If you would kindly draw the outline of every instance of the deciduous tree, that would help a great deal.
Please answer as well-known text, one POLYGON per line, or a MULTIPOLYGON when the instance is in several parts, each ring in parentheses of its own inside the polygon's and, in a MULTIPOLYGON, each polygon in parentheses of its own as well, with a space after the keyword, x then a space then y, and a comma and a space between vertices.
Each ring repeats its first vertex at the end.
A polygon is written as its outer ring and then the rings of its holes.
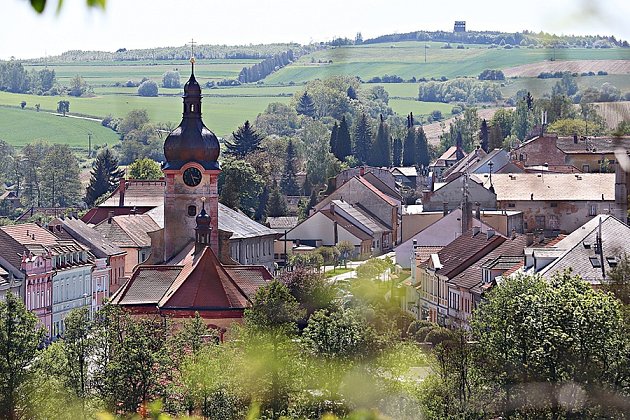
POLYGON ((43 341, 45 334, 43 329, 37 325, 37 319, 34 314, 27 310, 24 305, 18 297, 8 291, 4 301, 0 301, 0 417, 10 420, 16 420, 22 417, 20 412, 25 406, 28 396, 25 386, 32 372, 29 368, 37 356, 38 347, 43 341))
POLYGON ((127 176, 129 179, 148 180, 157 180, 164 176, 163 175, 159 164, 153 160, 148 158, 143 158, 135 161, 127 167, 127 176))

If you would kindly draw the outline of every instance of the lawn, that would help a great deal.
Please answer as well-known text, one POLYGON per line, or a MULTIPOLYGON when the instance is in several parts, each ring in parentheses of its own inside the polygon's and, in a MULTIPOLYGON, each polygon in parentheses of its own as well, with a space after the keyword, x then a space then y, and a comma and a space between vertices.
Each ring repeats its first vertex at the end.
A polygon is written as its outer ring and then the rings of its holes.
MULTIPOLYGON (((109 115, 116 117, 123 117, 130 111, 134 109, 147 109, 150 119, 155 122, 166 122, 177 123, 181 122, 182 100, 179 95, 163 96, 152 98, 121 95, 105 95, 86 98, 38 96, 0 92, 0 105, 19 106, 21 101, 27 101, 27 106, 32 107, 36 103, 41 104, 41 109, 55 111, 59 100, 70 100, 70 112, 80 114, 102 118, 109 115)), ((288 96, 261 97, 255 96, 237 96, 221 97, 206 94, 203 101, 203 113, 206 126, 220 136, 225 136, 236 130, 245 120, 253 121, 259 113, 263 112, 270 102, 277 102, 288 103, 292 98, 288 96)), ((25 124, 21 129, 28 130, 29 126, 25 124)), ((5 108, 0 108, 0 114, 5 113, 5 108)))
POLYGON ((75 150, 87 150, 88 144, 88 134, 92 133, 92 146, 108 143, 112 145, 118 142, 118 135, 110 129, 102 126, 99 122, 91 121, 68 117, 57 116, 43 111, 37 112, 33 109, 25 109, 0 107, 0 138, 15 146, 20 147, 35 140, 42 139, 46 140, 50 143, 61 143, 70 145, 75 150))
POLYGON ((325 272, 325 276, 326 278, 330 278, 335 276, 353 271, 355 270, 352 268, 337 267, 333 270, 325 272))

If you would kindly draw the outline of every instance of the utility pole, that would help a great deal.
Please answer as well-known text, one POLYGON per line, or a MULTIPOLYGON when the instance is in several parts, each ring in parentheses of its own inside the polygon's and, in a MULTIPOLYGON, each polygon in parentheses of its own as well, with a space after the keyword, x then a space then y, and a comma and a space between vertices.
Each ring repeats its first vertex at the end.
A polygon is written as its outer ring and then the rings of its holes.
POLYGON ((88 158, 92 157, 91 156, 91 141, 92 133, 90 132, 88 132, 88 158))
POLYGON ((428 48, 425 42, 424 49, 424 62, 427 63, 427 48, 428 48))

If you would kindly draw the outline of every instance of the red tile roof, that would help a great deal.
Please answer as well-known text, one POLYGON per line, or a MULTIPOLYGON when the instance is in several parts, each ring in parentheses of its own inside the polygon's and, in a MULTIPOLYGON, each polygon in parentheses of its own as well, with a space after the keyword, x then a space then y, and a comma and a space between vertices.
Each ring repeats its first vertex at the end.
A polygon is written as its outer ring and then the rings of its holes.
POLYGON ((264 267, 254 266, 223 266, 210 248, 206 248, 191 258, 184 258, 183 265, 171 266, 165 265, 139 266, 131 277, 112 297, 111 303, 129 307, 140 305, 148 305, 163 309, 183 309, 213 311, 244 309, 251 305, 251 299, 260 286, 271 280, 272 276, 264 267))
POLYGON ((52 233, 45 229, 34 223, 26 223, 0 227, 0 229, 6 233, 16 241, 23 245, 31 244, 48 245, 53 245, 57 243, 58 239, 52 233))
POLYGON ((471 229, 464 234, 458 237, 442 249, 438 254, 440 262, 442 266, 438 271, 439 274, 450 279, 456 276, 485 255, 505 241, 506 238, 496 233, 489 238, 486 232, 481 232, 473 235, 471 229))

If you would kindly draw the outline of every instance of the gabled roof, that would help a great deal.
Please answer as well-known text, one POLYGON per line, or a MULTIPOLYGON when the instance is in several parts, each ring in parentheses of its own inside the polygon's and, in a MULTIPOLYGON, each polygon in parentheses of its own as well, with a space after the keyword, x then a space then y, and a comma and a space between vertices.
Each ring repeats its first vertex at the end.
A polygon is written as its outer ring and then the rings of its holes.
POLYGON ((3 231, 19 243, 23 245, 31 244, 50 245, 56 244, 58 240, 52 233, 45 229, 34 223, 26 223, 20 224, 0 227, 0 230, 3 231))
POLYGON ((270 229, 284 230, 285 229, 289 230, 298 225, 298 216, 281 216, 279 217, 267 217, 266 222, 269 226, 270 229))
MULTIPOLYGON (((545 200, 558 201, 591 201, 614 200, 615 194, 615 174, 607 173, 561 174, 546 174, 523 173, 519 174, 492 174, 492 182, 498 201, 527 201, 534 200, 541 201, 545 200)), ((471 175, 471 179, 489 188, 490 184, 489 179, 478 175, 471 175)))
POLYGON ((71 218, 57 219, 50 224, 54 226, 58 224, 62 227, 62 232, 57 233, 56 236, 63 237, 63 233, 88 247, 92 253, 97 258, 105 258, 116 255, 120 255, 125 252, 106 238, 98 231, 85 224, 82 220, 70 217, 71 218))
POLYGON ((181 266, 161 266, 139 265, 135 270, 131 278, 119 289, 114 294, 111 299, 112 304, 125 306, 130 305, 156 305, 172 284, 183 269, 181 266))
MULTIPOLYGON (((164 193, 166 182, 162 179, 153 181, 139 180, 126 180, 124 183, 125 187, 123 207, 155 207, 163 203, 164 193)), ((99 207, 118 207, 120 203, 120 191, 121 185, 120 185, 110 195, 106 200, 99 205, 99 207)))
POLYGON ((596 252, 596 242, 598 234, 600 221, 601 225, 603 257, 603 270, 606 274, 613 268, 616 261, 625 254, 630 254, 630 228, 612 215, 600 215, 595 217, 578 229, 564 238, 555 245, 555 249, 558 253, 549 257, 555 257, 554 261, 541 270, 540 274, 547 278, 557 272, 561 272, 569 268, 586 280, 595 283, 601 283, 604 279, 601 263, 601 255, 596 252))
POLYGON ((438 270, 438 274, 450 279, 462 272, 485 255, 505 241, 506 238, 496 233, 489 238, 487 233, 483 232, 474 234, 469 230, 446 246, 437 254, 442 267, 438 270))
POLYGON ((410 167, 393 167, 389 170, 393 173, 398 172, 402 175, 406 177, 417 177, 417 171, 416 167, 412 166, 410 167))
MULTIPOLYGON (((523 250, 526 246, 526 235, 518 235, 514 238, 507 238, 498 246, 485 255, 481 257, 458 275, 448 281, 450 283, 463 288, 471 289, 482 281, 482 270, 485 265, 491 265, 498 262, 503 257, 510 257, 509 261, 502 261, 510 266, 503 268, 506 270, 522 261, 523 250)), ((496 270, 496 263, 494 267, 496 270)))
POLYGON ((599 154, 604 153, 610 154, 615 152, 615 150, 620 148, 626 150, 630 150, 630 136, 625 136, 621 137, 591 137, 586 140, 580 137, 577 144, 574 143, 573 137, 559 137, 556 141, 556 146, 565 153, 570 154, 595 153, 599 154))
POLYGON ((114 216, 111 221, 104 220, 93 228, 99 232, 109 241, 121 248, 141 248, 151 246, 151 240, 147 232, 155 231, 160 229, 156 222, 147 214, 136 214, 134 215, 128 215, 114 216))
MULTIPOLYGON (((358 176, 354 178, 362 184, 367 187, 370 191, 374 192, 377 196, 392 206, 396 207, 400 205, 400 201, 384 193, 363 177, 358 176)), ((348 182, 344 186, 349 184, 348 182)))
POLYGON ((384 194, 397 200, 400 201, 402 197, 400 193, 396 190, 392 188, 372 172, 369 172, 361 177, 371 184, 384 194))
POLYGON ((22 254, 26 251, 26 248, 1 229, 0 230, 0 256, 5 260, 12 266, 14 270, 20 270, 21 264, 21 258, 22 254))
POLYGON ((233 234, 230 239, 240 239, 272 235, 276 235, 277 232, 253 220, 243 213, 232 209, 220 203, 219 202, 218 211, 218 229, 234 233, 233 234))
MULTIPOLYGON (((218 226, 219 230, 233 233, 230 239, 240 239, 249 238, 272 235, 277 235, 277 232, 253 220, 243 213, 232 209, 220 203, 218 205, 218 226)), ((160 205, 144 214, 152 218, 159 228, 164 228, 164 205, 162 201, 160 205)))
POLYGON ((224 266, 225 270, 239 287, 246 295, 250 301, 253 301, 255 295, 258 289, 274 279, 273 277, 264 266, 256 266, 252 265, 248 266, 235 265, 233 266, 224 266))
POLYGON ((354 236, 362 241, 368 240, 372 240, 372 236, 367 233, 359 228, 349 221, 342 217, 336 213, 333 214, 329 209, 328 209, 318 211, 332 221, 337 223, 338 226, 344 229, 354 236))
POLYGON ((361 208, 358 204, 354 206, 346 202, 339 200, 331 200, 335 207, 341 210, 341 217, 344 217, 343 213, 346 213, 350 217, 349 221, 362 230, 370 234, 381 233, 392 230, 372 216, 365 210, 361 208))

